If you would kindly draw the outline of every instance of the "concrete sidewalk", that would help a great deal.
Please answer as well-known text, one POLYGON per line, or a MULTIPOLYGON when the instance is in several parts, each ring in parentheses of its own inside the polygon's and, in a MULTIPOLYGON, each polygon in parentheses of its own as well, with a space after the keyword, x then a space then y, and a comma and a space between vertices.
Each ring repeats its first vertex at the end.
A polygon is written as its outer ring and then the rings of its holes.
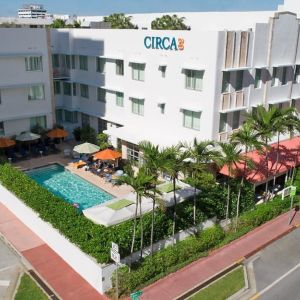
POLYGON ((290 213, 290 211, 266 223, 250 232, 244 236, 219 249, 214 251, 207 257, 200 259, 180 270, 165 277, 151 285, 143 289, 142 300, 162 299, 167 300, 175 299, 219 273, 228 268, 243 258, 249 257, 269 244, 296 228, 295 225, 300 223, 300 215, 298 212, 290 224, 288 224, 290 213))
POLYGON ((55 252, 42 240, 26 226, 13 214, 3 205, 0 202, 0 234, 4 236, 7 241, 22 255, 33 268, 36 273, 49 285, 60 298, 66 300, 70 299, 75 300, 96 300, 107 299, 107 297, 100 294, 90 285, 55 252))

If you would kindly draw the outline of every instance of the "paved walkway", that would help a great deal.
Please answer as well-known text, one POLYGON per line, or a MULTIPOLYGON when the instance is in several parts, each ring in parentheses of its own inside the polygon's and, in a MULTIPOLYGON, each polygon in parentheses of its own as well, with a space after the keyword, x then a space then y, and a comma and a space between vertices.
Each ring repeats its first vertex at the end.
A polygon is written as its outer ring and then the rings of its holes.
POLYGON ((147 287, 143 291, 142 300, 162 299, 167 300, 175 299, 184 293, 198 285, 206 281, 213 276, 235 263, 242 258, 251 256, 256 252, 262 249, 275 240, 293 230, 295 225, 300 223, 300 214, 297 213, 290 226, 288 225, 289 213, 284 214, 252 231, 246 235, 219 249, 214 251, 207 257, 200 259, 180 270, 162 279, 147 287))
POLYGON ((105 296, 101 295, 90 285, 75 271, 59 256, 13 214, 3 205, 0 202, 0 232, 13 246, 31 265, 43 280, 54 290, 56 294, 64 300, 72 299, 73 300, 101 300, 107 299, 105 296))

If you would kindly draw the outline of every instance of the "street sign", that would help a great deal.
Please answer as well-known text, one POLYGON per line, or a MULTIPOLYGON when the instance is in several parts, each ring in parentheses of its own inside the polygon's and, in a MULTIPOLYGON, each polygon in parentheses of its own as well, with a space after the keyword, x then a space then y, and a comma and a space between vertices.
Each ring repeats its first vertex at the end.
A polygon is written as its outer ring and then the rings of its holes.
POLYGON ((111 258, 114 262, 119 263, 120 263, 120 255, 117 251, 116 253, 112 248, 111 251, 111 258))
POLYGON ((139 300, 139 297, 144 293, 141 291, 137 291, 135 292, 130 294, 130 298, 133 300, 139 300))
POLYGON ((117 244, 113 242, 112 243, 111 250, 112 248, 115 252, 119 252, 119 248, 118 244, 117 244))
POLYGON ((296 186, 291 186, 291 196, 296 196, 296 186))

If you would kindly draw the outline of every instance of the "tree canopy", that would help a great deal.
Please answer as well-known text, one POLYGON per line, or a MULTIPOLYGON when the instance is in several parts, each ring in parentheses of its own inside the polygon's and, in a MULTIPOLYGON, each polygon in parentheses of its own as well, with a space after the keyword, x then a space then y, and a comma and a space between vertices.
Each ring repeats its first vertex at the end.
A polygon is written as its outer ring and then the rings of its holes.
POLYGON ((158 18, 157 18, 151 22, 151 29, 156 30, 190 30, 190 27, 184 24, 185 17, 179 17, 176 15, 171 15, 173 16, 167 15, 163 15, 162 17, 158 18))
POLYGON ((108 16, 105 16, 103 20, 105 21, 103 22, 107 22, 111 24, 111 28, 114 29, 138 29, 138 26, 133 24, 131 21, 132 17, 130 16, 126 16, 122 13, 116 13, 108 16))
POLYGON ((49 28, 80 28, 81 26, 80 22, 75 20, 73 23, 74 24, 66 24, 66 21, 62 19, 55 19, 51 25, 49 25, 49 28))

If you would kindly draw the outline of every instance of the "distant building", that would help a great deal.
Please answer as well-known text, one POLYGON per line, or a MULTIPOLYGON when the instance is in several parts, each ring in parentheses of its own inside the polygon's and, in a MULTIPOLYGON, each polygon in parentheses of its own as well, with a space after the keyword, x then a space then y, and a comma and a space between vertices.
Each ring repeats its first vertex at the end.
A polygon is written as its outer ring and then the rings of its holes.
POLYGON ((18 17, 21 18, 34 18, 32 19, 39 18, 45 18, 47 11, 48 10, 44 9, 43 5, 37 4, 27 4, 22 7, 22 8, 18 10, 18 17))

